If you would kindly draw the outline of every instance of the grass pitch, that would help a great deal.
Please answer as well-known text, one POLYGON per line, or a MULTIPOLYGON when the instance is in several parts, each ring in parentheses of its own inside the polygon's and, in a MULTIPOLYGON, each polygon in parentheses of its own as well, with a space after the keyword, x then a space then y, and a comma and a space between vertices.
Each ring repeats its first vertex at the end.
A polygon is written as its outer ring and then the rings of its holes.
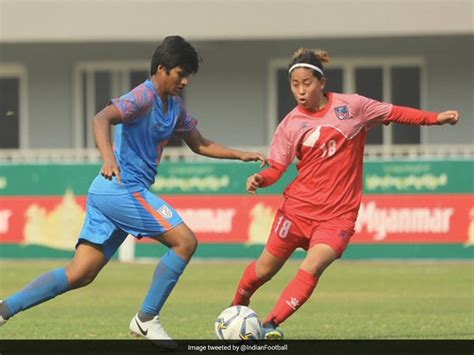
MULTIPOLYGON (((472 262, 453 263, 441 262, 370 262, 338 261, 330 267, 321 279, 315 292, 305 305, 282 325, 287 339, 474 339, 474 266, 472 262)), ((111 262, 90 286, 61 295, 50 301, 21 313, 16 316, 0 329, 0 339, 130 339, 128 324, 144 299, 155 265, 151 264, 126 264, 111 262)), ((214 319, 230 303, 241 274, 248 262, 244 261, 193 261, 188 267, 161 313, 162 322, 171 336, 177 339, 214 339, 214 319)), ((66 262, 22 261, 1 261, 0 266, 0 298, 11 295, 41 273, 63 266, 66 262)), ((263 318, 269 313, 284 288, 297 271, 299 262, 289 261, 276 277, 257 291, 250 306, 263 318)))

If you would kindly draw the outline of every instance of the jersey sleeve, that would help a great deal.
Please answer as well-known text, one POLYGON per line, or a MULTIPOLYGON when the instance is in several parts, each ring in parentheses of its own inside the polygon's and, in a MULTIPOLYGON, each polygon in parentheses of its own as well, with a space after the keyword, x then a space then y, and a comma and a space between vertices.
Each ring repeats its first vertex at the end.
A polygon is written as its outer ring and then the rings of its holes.
POLYGON ((180 136, 186 135, 190 133, 197 127, 198 121, 188 113, 181 98, 178 98, 179 112, 175 128, 173 133, 180 136))
POLYGON ((113 99, 108 103, 115 106, 119 111, 121 115, 122 121, 124 124, 130 123, 143 116, 144 113, 150 110, 153 104, 153 92, 147 88, 143 83, 132 90, 128 93, 118 98, 113 99))
POLYGON ((439 113, 433 112, 425 111, 408 107, 398 106, 394 105, 388 117, 384 120, 384 124, 387 124, 391 122, 394 122, 402 124, 415 125, 434 125, 438 124, 437 118, 439 113))
POLYGON ((293 142, 290 136, 289 126, 287 120, 283 120, 277 128, 273 137, 268 158, 270 166, 266 169, 258 173, 263 179, 263 180, 259 187, 266 187, 271 185, 280 179, 294 159, 296 154, 296 142, 293 142))
POLYGON ((279 164, 272 160, 269 160, 269 164, 270 166, 266 169, 258 173, 263 179, 263 180, 259 187, 265 187, 270 186, 280 179, 280 178, 286 170, 288 166, 284 166, 279 164))
POLYGON ((280 166, 287 168, 293 161, 296 155, 296 148, 297 142, 293 142, 291 139, 291 133, 288 128, 287 122, 284 119, 277 128, 273 137, 268 158, 273 161, 280 166))
POLYGON ((393 105, 392 104, 375 100, 359 95, 359 108, 363 123, 366 128, 370 128, 377 125, 384 123, 386 119, 389 115, 392 110, 393 105))

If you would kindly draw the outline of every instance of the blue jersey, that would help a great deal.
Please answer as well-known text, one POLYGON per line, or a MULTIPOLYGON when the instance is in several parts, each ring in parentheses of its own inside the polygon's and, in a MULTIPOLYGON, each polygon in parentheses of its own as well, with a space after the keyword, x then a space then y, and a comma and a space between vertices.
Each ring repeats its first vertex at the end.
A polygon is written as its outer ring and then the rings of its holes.
POLYGON ((162 152, 168 141, 173 134, 181 135, 193 132, 198 122, 186 112, 183 102, 179 96, 170 96, 168 100, 168 112, 164 116, 162 101, 155 86, 149 79, 128 93, 119 98, 110 101, 120 111, 122 118, 122 122, 116 126, 114 148, 116 158, 121 170, 122 184, 118 183, 116 177, 111 181, 106 179, 99 174, 91 185, 89 192, 97 194, 124 193, 148 189, 154 182, 162 152))

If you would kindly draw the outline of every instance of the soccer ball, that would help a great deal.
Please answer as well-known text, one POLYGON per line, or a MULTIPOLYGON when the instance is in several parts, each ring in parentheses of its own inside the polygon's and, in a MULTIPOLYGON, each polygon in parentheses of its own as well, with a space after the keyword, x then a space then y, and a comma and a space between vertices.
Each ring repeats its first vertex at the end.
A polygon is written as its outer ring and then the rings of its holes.
POLYGON ((215 332, 218 338, 222 340, 251 340, 262 339, 263 335, 262 327, 261 323, 256 314, 253 310, 245 306, 233 306, 224 310, 217 318, 215 322, 215 332))

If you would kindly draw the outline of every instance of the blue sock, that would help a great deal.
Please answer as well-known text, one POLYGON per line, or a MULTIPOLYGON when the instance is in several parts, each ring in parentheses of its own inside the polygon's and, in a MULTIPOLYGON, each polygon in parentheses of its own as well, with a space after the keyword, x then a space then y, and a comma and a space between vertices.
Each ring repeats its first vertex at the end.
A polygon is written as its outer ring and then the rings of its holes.
POLYGON ((70 289, 67 279, 66 273, 64 268, 60 268, 51 271, 40 276, 29 284, 22 290, 4 300, 8 310, 7 318, 11 317, 19 312, 39 304, 53 298, 58 295, 63 293, 70 289))
POLYGON ((184 270, 187 264, 188 263, 179 257, 171 248, 164 256, 161 261, 157 266, 154 273, 152 282, 149 290, 140 311, 140 314, 147 315, 151 317, 158 315, 162 307, 184 270))

